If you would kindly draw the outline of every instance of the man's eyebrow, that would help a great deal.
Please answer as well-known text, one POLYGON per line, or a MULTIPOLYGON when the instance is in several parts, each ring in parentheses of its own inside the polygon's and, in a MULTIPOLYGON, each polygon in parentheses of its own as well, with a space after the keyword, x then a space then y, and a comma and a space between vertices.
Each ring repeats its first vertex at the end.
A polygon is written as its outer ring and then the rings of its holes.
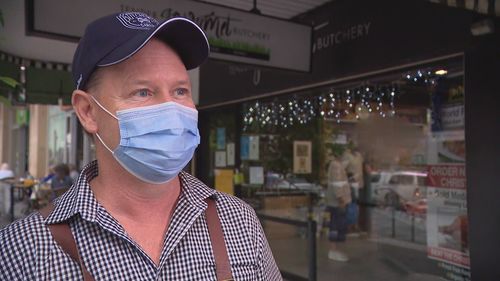
MULTIPOLYGON (((128 81, 128 83, 134 85, 149 85, 154 84, 157 82, 146 79, 133 79, 128 81)), ((172 85, 178 86, 179 85, 190 85, 190 83, 189 79, 180 79, 173 82, 172 85)))
POLYGON ((190 81, 187 79, 181 79, 176 81, 172 84, 177 85, 190 85, 190 81))

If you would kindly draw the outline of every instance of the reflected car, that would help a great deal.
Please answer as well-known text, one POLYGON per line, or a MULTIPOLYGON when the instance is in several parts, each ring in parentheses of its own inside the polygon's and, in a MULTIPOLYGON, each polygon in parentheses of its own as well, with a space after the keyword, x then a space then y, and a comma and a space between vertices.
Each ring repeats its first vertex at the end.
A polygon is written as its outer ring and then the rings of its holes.
POLYGON ((380 204, 387 206, 393 206, 399 208, 404 209, 407 202, 416 201, 427 198, 427 173, 415 171, 400 171, 396 172, 391 172, 385 175, 384 182, 381 182, 377 189, 374 191, 376 200, 380 204))
POLYGON ((307 191, 319 193, 323 190, 322 186, 312 183, 308 182, 306 179, 298 177, 288 177, 284 178, 280 176, 275 176, 273 177, 268 177, 267 180, 266 188, 273 189, 298 191, 307 191))
POLYGON ((375 204, 379 204, 383 202, 380 199, 379 193, 381 193, 380 189, 387 185, 388 182, 390 178, 391 174, 390 172, 372 172, 370 176, 371 183, 370 186, 371 188, 370 193, 370 203, 375 204))

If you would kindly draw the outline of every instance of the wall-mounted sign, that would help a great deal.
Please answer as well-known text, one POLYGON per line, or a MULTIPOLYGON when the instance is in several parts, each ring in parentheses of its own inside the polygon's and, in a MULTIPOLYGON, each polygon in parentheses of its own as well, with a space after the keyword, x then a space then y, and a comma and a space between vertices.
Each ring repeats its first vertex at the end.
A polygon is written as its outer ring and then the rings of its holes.
POLYGON ((30 0, 28 4, 28 10, 33 9, 29 20, 32 25, 30 29, 34 32, 60 36, 74 40, 82 36, 86 24, 101 16, 122 11, 143 12, 160 20, 177 16, 185 17, 193 20, 205 31, 211 47, 211 58, 226 60, 300 71, 310 71, 311 41, 312 27, 283 20, 276 19, 251 13, 209 4, 184 0, 166 0, 162 1, 146 0, 141 1, 137 0, 106 1, 92 0, 77 0, 73 1, 55 0, 30 0))

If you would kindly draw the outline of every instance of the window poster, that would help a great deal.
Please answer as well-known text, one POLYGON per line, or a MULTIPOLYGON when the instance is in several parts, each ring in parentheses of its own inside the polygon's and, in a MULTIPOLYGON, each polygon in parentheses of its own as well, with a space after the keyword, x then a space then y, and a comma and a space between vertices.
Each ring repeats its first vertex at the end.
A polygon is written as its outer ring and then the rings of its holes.
POLYGON ((233 174, 233 170, 231 169, 216 169, 215 172, 215 189, 222 192, 229 194, 234 195, 233 174))
POLYGON ((264 170, 262 166, 252 166, 250 167, 249 168, 249 183, 252 184, 264 184, 264 170))
POLYGON ((249 150, 250 140, 249 136, 242 136, 240 140, 240 158, 243 160, 248 160, 249 158, 249 150))
POLYGON ((217 128, 216 140, 217 144, 217 149, 221 149, 221 150, 225 149, 226 141, 226 132, 225 128, 217 128))
POLYGON ((293 156, 294 154, 293 161, 293 170, 295 174, 306 174, 311 173, 312 167, 311 151, 312 147, 312 141, 294 141, 293 149, 294 149, 293 156))
POLYGON ((226 167, 226 151, 216 151, 215 154, 215 167, 226 167))
POLYGON ((250 136, 249 139, 249 160, 259 160, 259 136, 250 136))
POLYGON ((227 143, 226 151, 227 155, 227 166, 234 166, 235 164, 235 144, 233 143, 227 143))
POLYGON ((470 280, 469 268, 470 268, 468 232, 467 204, 466 199, 466 189, 465 164, 436 164, 428 166, 427 213, 427 249, 428 257, 440 262, 438 265, 444 269, 448 280, 461 280, 465 281, 470 280))

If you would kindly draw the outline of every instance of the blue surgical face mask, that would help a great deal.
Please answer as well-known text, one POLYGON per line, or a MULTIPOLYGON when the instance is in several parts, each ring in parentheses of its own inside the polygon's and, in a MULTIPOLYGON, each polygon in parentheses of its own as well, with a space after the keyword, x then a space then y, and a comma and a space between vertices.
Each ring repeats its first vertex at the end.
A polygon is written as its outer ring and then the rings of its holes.
POLYGON ((144 182, 155 184, 159 184, 167 182, 176 176, 187 164, 191 159, 200 141, 199 131, 197 126, 198 116, 197 110, 179 104, 175 102, 168 102, 160 104, 117 111, 116 116, 103 107, 95 98, 91 96, 100 108, 119 121, 120 142, 117 148, 113 151, 106 145, 98 133, 95 134, 99 140, 113 155, 123 168, 144 182))

